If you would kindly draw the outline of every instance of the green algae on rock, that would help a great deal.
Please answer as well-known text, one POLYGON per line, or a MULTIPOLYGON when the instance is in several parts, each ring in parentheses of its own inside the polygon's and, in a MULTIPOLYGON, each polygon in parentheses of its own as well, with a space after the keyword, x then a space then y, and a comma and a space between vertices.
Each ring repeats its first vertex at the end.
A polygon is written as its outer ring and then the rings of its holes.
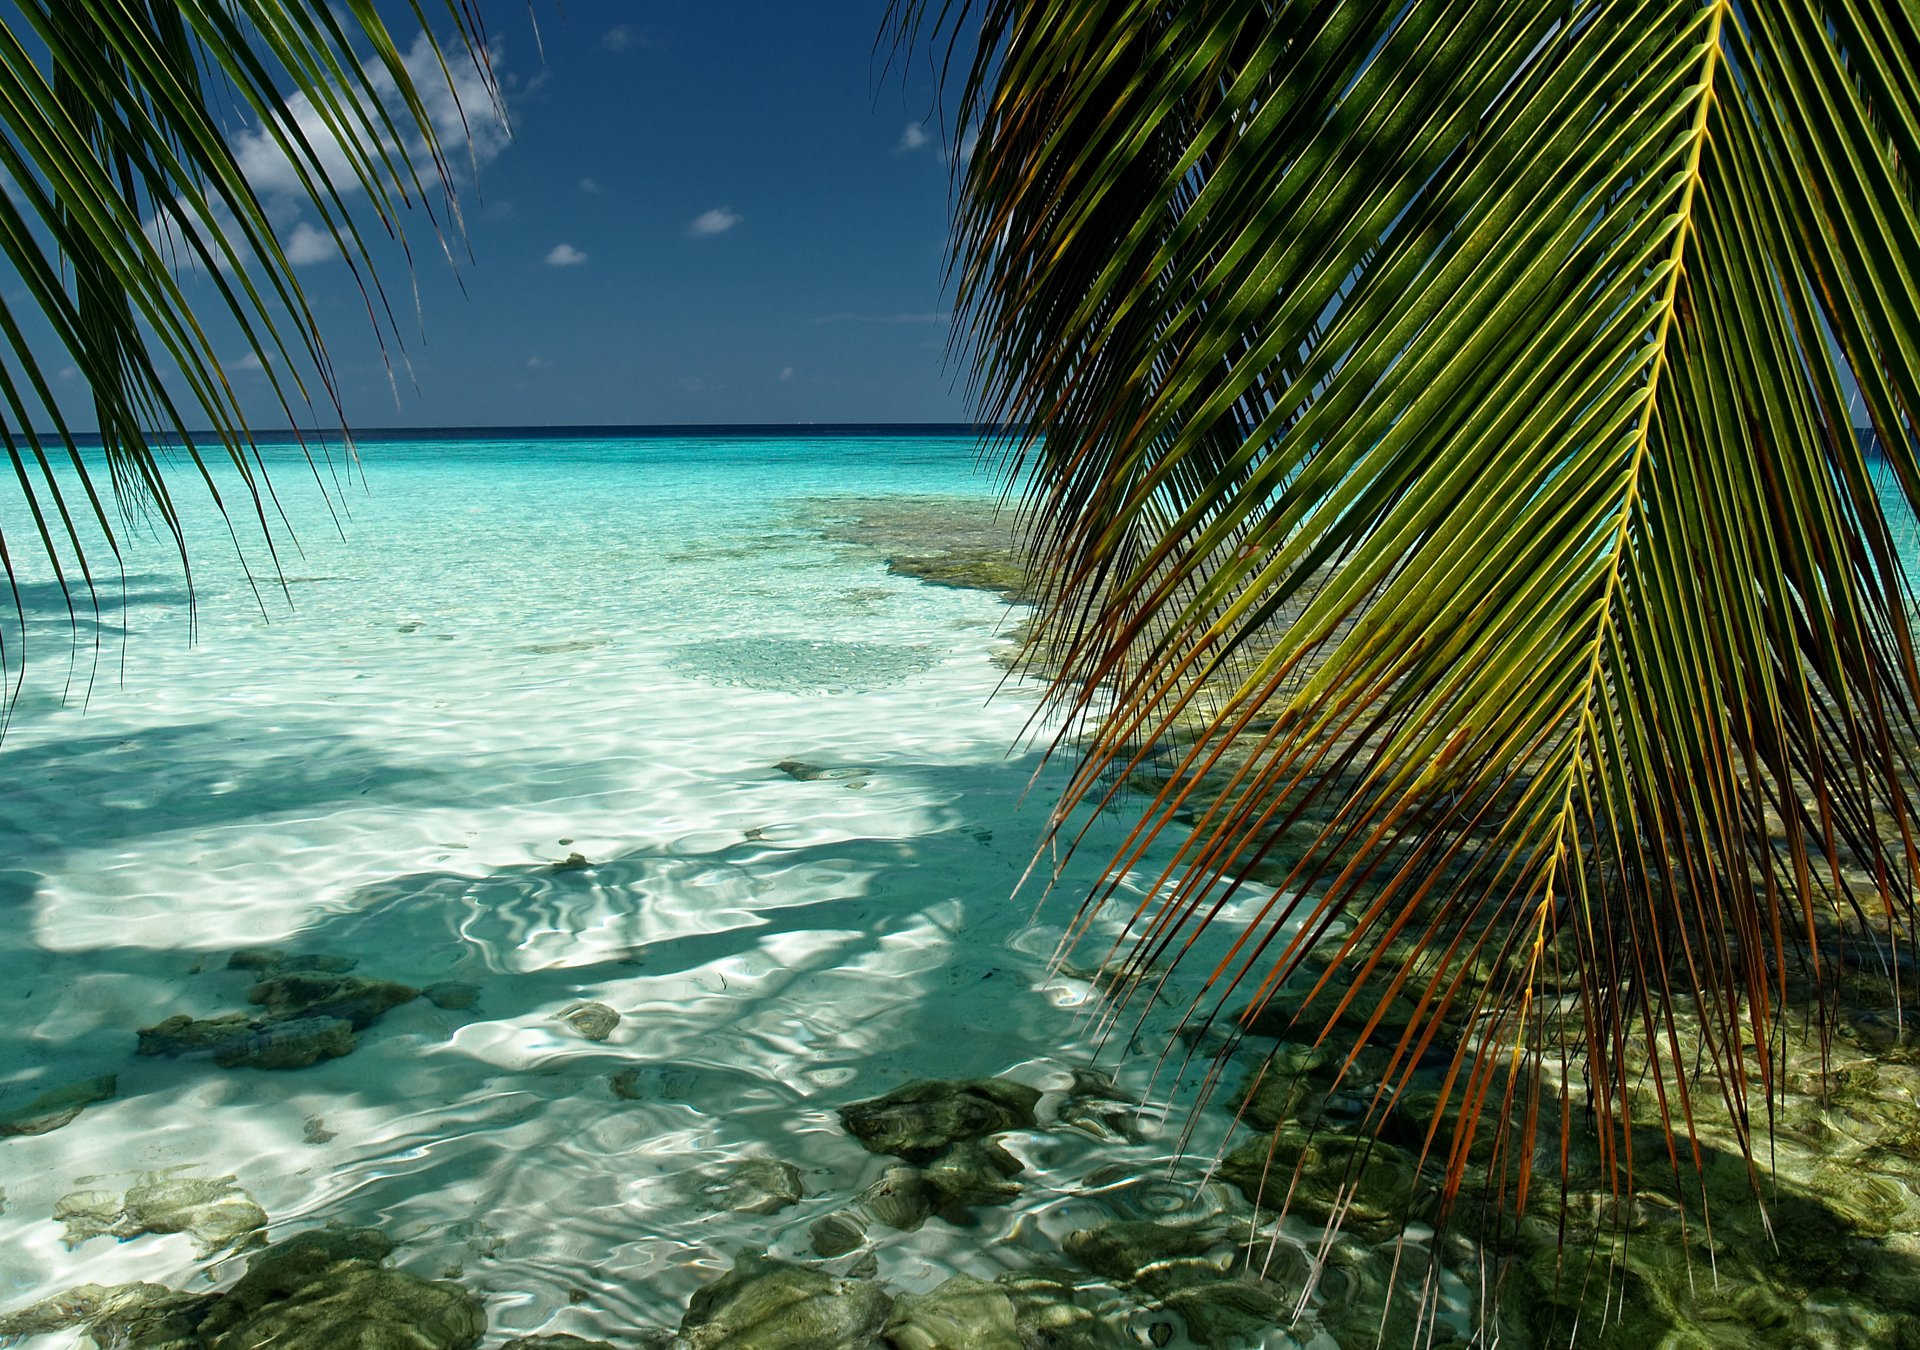
POLYGON ((831 1276, 814 1269, 747 1253, 740 1256, 731 1270, 693 1294, 679 1332, 687 1350, 852 1350, 869 1346, 885 1324, 892 1308, 892 1299, 872 1281, 831 1276))
POLYGON ((197 1241, 201 1259, 257 1244, 268 1217, 232 1176, 209 1178, 152 1173, 122 1194, 109 1191, 76 1191, 59 1199, 52 1217, 65 1225, 64 1243, 71 1249, 96 1236, 111 1236, 123 1241, 147 1234, 186 1233, 197 1241))
POLYGON ((342 1018, 253 1018, 237 1013, 197 1020, 181 1014, 139 1031, 138 1054, 174 1057, 210 1056, 220 1066, 291 1070, 350 1053, 358 1044, 352 1023, 342 1018))
POLYGON ((471 1008, 478 999, 481 991, 478 985, 461 981, 442 981, 426 986, 420 993, 435 1006, 444 1010, 463 1011, 471 1008))
POLYGON ((778 1160, 747 1158, 702 1169, 696 1175, 689 1189, 701 1202, 714 1210, 739 1213, 772 1214, 797 1202, 805 1195, 799 1169, 790 1163, 778 1160))
POLYGON ((117 1094, 117 1076, 108 1074, 50 1089, 21 1104, 0 1111, 0 1138, 40 1135, 65 1126, 77 1118, 86 1106, 111 1099, 117 1094))
POLYGON ((1027 1343, 1021 1336, 1014 1301, 1003 1287, 963 1275, 954 1275, 926 1294, 905 1295, 897 1299, 883 1332, 885 1342, 896 1350, 1025 1350, 1027 1343))
POLYGON ((879 1178, 862 1192, 855 1202, 856 1208, 867 1217, 886 1227, 905 1232, 917 1231, 937 1210, 940 1199, 921 1169, 907 1165, 896 1165, 887 1168, 879 1178))
POLYGON ((1034 1109, 1042 1094, 1029 1086, 998 1079, 972 1080, 916 1080, 876 1098, 841 1107, 840 1116, 845 1127, 869 1151, 897 1156, 916 1163, 925 1163, 957 1143, 1008 1130, 1034 1126, 1034 1109))
POLYGON ((859 1249, 866 1241, 865 1227, 857 1217, 844 1212, 837 1212, 815 1220, 809 1227, 809 1244, 814 1253, 823 1258, 835 1258, 859 1249))
POLYGON ((370 979, 349 974, 299 970, 275 974, 253 986, 248 992, 248 1002, 266 1008, 270 1016, 280 1020, 337 1018, 348 1021, 355 1030, 364 1030, 386 1012, 420 996, 420 990, 395 982, 370 979))
POLYGON ((88 1283, 71 1288, 27 1307, 0 1314, 0 1339, 49 1334, 87 1324, 117 1310, 136 1306, 175 1292, 165 1286, 148 1283, 130 1283, 110 1286, 88 1283))
POLYGON ((602 1003, 590 1001, 580 1001, 572 1004, 553 1015, 553 1020, 564 1022, 584 1038, 593 1042, 603 1042, 609 1038, 622 1019, 617 1011, 602 1003))

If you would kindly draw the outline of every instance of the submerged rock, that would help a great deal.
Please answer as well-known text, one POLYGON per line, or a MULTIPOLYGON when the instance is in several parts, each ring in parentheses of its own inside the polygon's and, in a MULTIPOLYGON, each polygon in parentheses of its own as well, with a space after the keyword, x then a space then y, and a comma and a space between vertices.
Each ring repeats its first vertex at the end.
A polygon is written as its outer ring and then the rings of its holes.
POLYGON ((590 1001, 575 1002, 554 1015, 554 1019, 566 1023, 585 1039, 595 1042, 603 1042, 608 1039, 621 1020, 621 1016, 617 1011, 602 1003, 590 1001))
POLYGON ((401 984, 351 975, 336 967, 353 964, 350 958, 322 956, 287 958, 272 950, 237 952, 229 961, 247 969, 265 967, 275 972, 249 989, 248 1001, 264 1010, 261 1014, 231 1013, 201 1020, 179 1014, 138 1032, 138 1054, 175 1057, 207 1055, 223 1067, 300 1068, 351 1052, 357 1045, 356 1031, 365 1029, 390 1009, 418 997, 420 991, 401 984))
POLYGON ((701 1200, 716 1210, 740 1213, 771 1214, 796 1203, 805 1193, 798 1168, 781 1160, 746 1159, 703 1169, 699 1174, 696 1190, 701 1200))
POLYGON ((138 1054, 177 1057, 209 1056, 222 1067, 299 1068, 349 1053, 358 1042, 351 1023, 339 1018, 254 1019, 238 1013, 197 1020, 181 1014, 139 1031, 138 1054))
POLYGON ((1013 1304, 1017 1329, 1025 1345, 1039 1347, 1071 1347, 1075 1350, 1133 1350, 1138 1344, 1122 1330, 1101 1318, 1078 1298, 1075 1279, 1067 1272, 1036 1268, 1001 1275, 993 1282, 1007 1293, 1013 1304))
POLYGON ((851 790, 865 787, 872 774, 872 769, 853 767, 842 767, 838 768, 817 766, 793 759, 779 761, 774 768, 799 782, 825 781, 839 781, 851 790))
POLYGON ((186 1233, 196 1240, 202 1260, 226 1250, 237 1251, 256 1242, 268 1219, 265 1213, 231 1176, 216 1178, 184 1177, 155 1173, 149 1174, 123 1195, 108 1191, 79 1191, 60 1198, 53 1211, 53 1219, 66 1225, 65 1242, 70 1249, 95 1236, 112 1236, 123 1241, 145 1234, 186 1233))
POLYGON ((135 1306, 175 1291, 157 1284, 133 1283, 109 1286, 87 1283, 64 1291, 27 1307, 0 1315, 0 1339, 48 1334, 84 1325, 116 1309, 135 1306))
POLYGON ((1062 1246, 1068 1255, 1094 1272, 1122 1282, 1133 1283, 1157 1294, 1194 1282, 1217 1280, 1226 1273, 1226 1262, 1206 1260, 1206 1254, 1222 1243, 1220 1238, 1203 1230, 1148 1221, 1119 1221, 1069 1233, 1062 1246))
POLYGON ((814 1269, 744 1253, 729 1272, 695 1292, 680 1328, 681 1338, 688 1350, 846 1350, 870 1345, 886 1321, 893 1303, 878 1285, 866 1280, 833 1277, 814 1269))
POLYGON ((45 1091, 26 1102, 0 1112, 0 1138, 40 1135, 69 1124, 88 1105, 111 1099, 117 1092, 117 1078, 113 1075, 104 1075, 45 1091))
POLYGON ((459 981, 443 981, 426 986, 421 993, 430 1002, 441 1009, 458 1011, 470 1008, 477 1000, 481 991, 477 984, 459 981))
POLYGON ((485 1332, 486 1318, 479 1299, 454 1283, 428 1280, 381 1266, 392 1244, 372 1229, 328 1229, 308 1232, 270 1248, 250 1260, 247 1272, 208 1314, 201 1328, 207 1350, 345 1350, 470 1350, 485 1332))
POLYGON ((883 1333, 887 1344, 898 1350, 1024 1350, 1012 1297, 1000 1286, 957 1274, 926 1294, 904 1296, 897 1300, 883 1333))
POLYGON ((265 1069, 289 1069, 306 1067, 325 1059, 336 1058, 351 1052, 357 1044, 353 1023, 341 1018, 315 1017, 263 1023, 246 1035, 217 1048, 213 1055, 215 1062, 224 1067, 251 1067, 265 1069))
POLYGON ((996 1079, 976 1080, 916 1080, 879 1097, 840 1108, 843 1125, 870 1151, 898 1156, 912 1162, 926 1162, 957 1143, 1008 1130, 1029 1127, 1035 1123, 1034 1108, 1041 1094, 1032 1087, 996 1079))
POLYGON ((844 1255, 864 1245, 866 1238, 865 1228, 858 1218, 842 1211, 815 1220, 808 1228, 811 1249, 821 1258, 834 1258, 844 1255))
POLYGON ((196 1294, 147 1285, 158 1293, 105 1311, 88 1325, 89 1338, 95 1346, 117 1350, 203 1350, 206 1344, 199 1331, 221 1296, 217 1294, 196 1294))
POLYGON ((419 997, 420 991, 409 986, 347 974, 301 971, 279 972, 248 990, 248 1002, 265 1007, 272 1018, 285 1021, 299 1019, 344 1019, 356 1030, 364 1030, 388 1010, 419 997))
POLYGON ((1271 1136, 1252 1140, 1229 1153, 1220 1164, 1219 1175, 1240 1189, 1250 1202, 1321 1223, 1339 1213, 1343 1227, 1363 1235, 1387 1236, 1409 1218, 1421 1189, 1413 1155, 1391 1144, 1327 1131, 1317 1133, 1285 1124, 1271 1136))
POLYGON ((887 1169, 879 1179, 862 1192, 855 1203, 857 1208, 869 1218, 887 1227, 903 1231, 915 1231, 937 1211, 940 1198, 921 1170, 910 1166, 896 1165, 887 1169))
POLYGON ((568 1334, 561 1333, 517 1338, 505 1343, 499 1350, 616 1350, 611 1343, 601 1340, 586 1339, 568 1334))
POLYGON ((926 1182, 938 1194, 940 1214, 950 1222, 966 1222, 966 1209, 974 1206, 1006 1203, 1020 1194, 1021 1187, 1010 1179, 1025 1170, 1024 1165, 1003 1147, 987 1138, 958 1144, 929 1163, 923 1171, 926 1182))

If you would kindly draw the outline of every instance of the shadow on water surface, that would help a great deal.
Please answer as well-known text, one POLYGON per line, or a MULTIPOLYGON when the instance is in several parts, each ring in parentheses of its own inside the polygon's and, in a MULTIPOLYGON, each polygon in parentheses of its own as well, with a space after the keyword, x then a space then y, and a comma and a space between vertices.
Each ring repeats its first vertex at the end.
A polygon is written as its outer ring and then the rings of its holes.
MULTIPOLYGON (((585 1298, 595 1311, 568 1329, 599 1332, 673 1324, 687 1295, 752 1240, 804 1259, 806 1225, 845 1204, 888 1165, 845 1138, 836 1108, 918 1077, 993 1075, 1025 1062, 1082 1063, 1090 1048, 1075 1014, 1040 983, 1049 944, 1023 941, 1031 901, 1009 899, 1032 832, 1014 812, 1034 760, 987 764, 884 764, 861 792, 901 791, 929 803, 911 836, 818 840, 801 827, 843 782, 791 782, 769 766, 741 781, 780 789, 766 826, 619 851, 581 864, 411 871, 359 887, 276 942, 290 952, 351 955, 367 977, 478 985, 470 1010, 410 1002, 364 1031, 355 1053, 305 1069, 271 1072, 134 1056, 134 1031, 178 1011, 201 1017, 244 1008, 252 972, 224 969, 224 954, 127 946, 33 952, 34 976, 0 996, 23 1007, 118 987, 69 1027, 12 1015, 0 1022, 6 1064, 41 1070, 12 1076, 0 1105, 83 1072, 120 1072, 122 1098, 64 1128, 75 1140, 108 1111, 137 1114, 177 1141, 182 1107, 212 1127, 192 1147, 205 1166, 241 1174, 283 1232, 331 1221, 374 1223, 491 1294, 505 1326, 529 1331, 585 1298), (698 1203, 700 1169, 744 1157, 792 1159, 802 1165, 807 1197, 772 1218, 716 1215, 698 1203), (580 999, 603 1001, 623 1016, 606 1042, 588 1042, 554 1015, 580 999)), ((1824 1344, 1750 1324, 1745 1317, 1850 1279, 1882 1285, 1920 1280, 1914 1255, 1851 1234, 1849 1217, 1796 1188, 1774 1210, 1797 1248, 1721 1254, 1745 1291, 1737 1304, 1674 1292, 1695 1274, 1657 1232, 1642 1232, 1627 1321, 1580 1332, 1581 1345, 1664 1344, 1642 1311, 1701 1318, 1698 1345, 1824 1344)), ((34 947, 35 875, 57 871, 62 853, 208 822, 204 804, 154 799, 118 820, 113 801, 79 791, 119 740, 103 737, 0 754, 4 782, 53 773, 74 817, 35 846, 34 869, 0 873, 0 938, 18 957, 34 947)), ((213 724, 167 729, 155 759, 189 764, 183 798, 244 774, 227 825, 359 799, 366 786, 442 789, 435 775, 343 743, 317 762, 286 753, 246 764, 202 762, 225 730, 213 724)), ((976 1270, 1049 1259, 1065 1229, 1100 1218, 1079 1195, 1093 1146, 1065 1150, 1039 1135, 1021 1143, 1037 1208, 1016 1221, 989 1210, 976 1231, 931 1226, 900 1250, 976 1270)), ((1574 1307, 1536 1259, 1518 1282, 1544 1322, 1565 1327, 1574 1307)), ((1108 1150, 1140 1175, 1164 1175, 1165 1146, 1108 1150)))

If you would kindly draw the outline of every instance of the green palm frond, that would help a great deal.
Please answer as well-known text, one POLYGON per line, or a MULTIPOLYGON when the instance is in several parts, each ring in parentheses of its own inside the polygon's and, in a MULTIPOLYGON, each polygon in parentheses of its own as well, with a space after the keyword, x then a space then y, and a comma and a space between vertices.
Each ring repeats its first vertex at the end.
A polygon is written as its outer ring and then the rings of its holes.
POLYGON ((1886 961, 1913 935, 1917 666, 1899 529, 1920 493, 1914 418, 1920 406, 1920 9, 1894 3, 1571 0, 1554 4, 1157 0, 981 0, 970 7, 895 6, 899 23, 980 24, 958 111, 980 139, 960 185, 955 269, 982 418, 1024 425, 1010 452, 1034 473, 1029 506, 1047 593, 1036 636, 1083 752, 1052 831, 1069 845, 1075 805, 1112 803, 1156 762, 1172 766, 1110 874, 1116 881, 1165 838, 1178 856, 1129 917, 1128 969, 1139 979, 1183 954, 1253 871, 1278 884, 1273 899, 1208 974, 1202 1017, 1305 984, 1299 1034, 1324 1040, 1345 1016, 1386 1053, 1369 1121, 1383 1120, 1423 1059, 1448 1058, 1443 1119, 1424 1143, 1455 1197, 1475 1135, 1499 1137, 1509 1201, 1526 1205, 1539 1098, 1563 1122, 1588 1117, 1618 1188, 1638 1165, 1681 1170, 1701 1094, 1724 1096, 1750 1157, 1786 1007, 1862 949, 1886 961), (1679 1151, 1635 1157, 1633 1125, 1668 1126, 1679 1151), (1674 1028, 1677 1007, 1698 1013, 1703 1063, 1674 1028), (1396 999, 1417 1005, 1403 1032, 1387 1012, 1396 999))
MULTIPOLYGON (((38 550, 72 603, 94 586, 85 538, 92 533, 117 552, 115 521, 46 376, 63 359, 88 385, 113 491, 123 507, 148 508, 186 554, 173 501, 154 452, 162 440, 180 444, 205 490, 221 499, 205 450, 233 465, 250 511, 265 529, 269 502, 241 402, 224 373, 210 333, 232 328, 263 368, 290 426, 315 394, 338 405, 322 337, 257 189, 247 176, 228 134, 236 114, 282 154, 305 202, 338 243, 378 319, 385 309, 368 244, 342 194, 361 188, 381 232, 405 244, 401 213, 411 205, 434 211, 428 184, 452 206, 452 182, 424 96, 390 30, 368 0, 336 6, 309 0, 142 0, 129 4, 57 0, 14 0, 0 16, 0 240, 26 301, 0 298, 0 429, 26 517, 0 521, 0 552, 18 609, 16 556, 38 550), (180 273, 198 271, 215 297, 197 311, 180 273)), ((446 0, 457 51, 493 89, 479 19, 464 0, 446 0)), ((441 47, 431 46, 441 76, 456 87, 441 47)), ((428 15, 416 3, 410 14, 428 34, 428 15)))

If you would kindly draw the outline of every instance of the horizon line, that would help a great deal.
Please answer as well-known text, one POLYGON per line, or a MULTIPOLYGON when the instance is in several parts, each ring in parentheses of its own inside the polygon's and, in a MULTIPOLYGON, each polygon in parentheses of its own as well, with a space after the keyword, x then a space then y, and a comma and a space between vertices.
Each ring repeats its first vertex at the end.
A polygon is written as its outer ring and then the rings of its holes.
MULTIPOLYGON (((613 435, 650 438, 761 435, 920 435, 983 436, 1001 435, 1016 429, 1013 424, 957 421, 921 422, 807 422, 673 423, 438 424, 415 426, 371 426, 327 429, 290 427, 272 431, 253 429, 250 440, 257 445, 316 442, 338 444, 376 439, 398 439, 431 437, 613 435)), ((219 443, 221 437, 209 428, 185 432, 185 438, 201 444, 219 443)), ((173 431, 148 433, 154 443, 180 444, 183 434, 173 431)), ((75 443, 101 443, 99 431, 72 431, 75 443)), ((58 443, 58 432, 41 432, 43 442, 58 443)))

